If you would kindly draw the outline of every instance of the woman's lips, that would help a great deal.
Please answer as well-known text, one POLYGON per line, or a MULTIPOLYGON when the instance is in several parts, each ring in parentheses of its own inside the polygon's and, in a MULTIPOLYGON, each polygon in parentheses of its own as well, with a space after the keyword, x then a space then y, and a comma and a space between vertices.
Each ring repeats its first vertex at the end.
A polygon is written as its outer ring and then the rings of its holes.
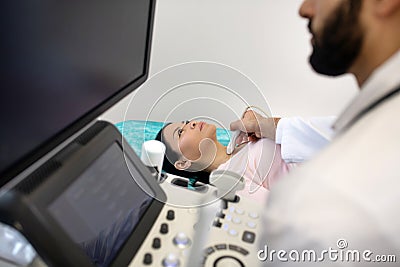
POLYGON ((200 128, 200 130, 201 132, 205 123, 203 122, 201 122, 199 126, 200 128))

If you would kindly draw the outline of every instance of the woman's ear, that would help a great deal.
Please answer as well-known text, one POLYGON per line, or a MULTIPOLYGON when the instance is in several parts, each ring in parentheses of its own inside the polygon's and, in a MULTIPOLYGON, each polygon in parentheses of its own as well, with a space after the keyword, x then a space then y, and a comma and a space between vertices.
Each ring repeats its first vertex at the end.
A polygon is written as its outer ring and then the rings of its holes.
POLYGON ((191 161, 187 160, 179 160, 174 163, 175 168, 179 170, 184 170, 188 169, 191 165, 191 161))

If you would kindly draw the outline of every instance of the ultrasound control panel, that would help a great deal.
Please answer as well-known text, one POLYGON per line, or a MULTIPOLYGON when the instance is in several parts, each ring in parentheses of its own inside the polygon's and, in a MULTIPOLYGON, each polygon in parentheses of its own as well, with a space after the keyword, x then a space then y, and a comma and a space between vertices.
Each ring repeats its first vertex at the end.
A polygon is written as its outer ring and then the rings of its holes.
POLYGON ((125 145, 118 130, 111 124, 104 122, 98 122, 69 144, 38 169, 0 194, 0 221, 13 227, 24 235, 37 252, 44 265, 62 267, 76 266, 83 267, 158 266, 164 267, 197 266, 220 266, 254 267, 260 264, 257 257, 262 229, 260 218, 263 208, 260 203, 244 196, 234 196, 225 201, 220 187, 198 183, 188 185, 188 179, 168 174, 163 183, 157 183, 155 178, 130 147, 125 145))
POLYGON ((240 267, 249 266, 254 267, 260 264, 257 257, 260 234, 262 230, 261 217, 262 207, 253 200, 243 197, 237 197, 235 201, 229 201, 212 199, 216 194, 216 188, 209 185, 204 186, 205 190, 190 190, 182 185, 185 179, 170 175, 167 180, 161 185, 167 195, 168 202, 163 208, 158 219, 153 226, 142 246, 129 266, 158 266, 167 267, 190 266, 235 266, 240 267), (204 198, 208 200, 215 203, 204 203, 204 198), (196 201, 203 201, 201 205, 195 205, 196 201), (181 180, 181 183, 176 183, 177 179, 181 180))

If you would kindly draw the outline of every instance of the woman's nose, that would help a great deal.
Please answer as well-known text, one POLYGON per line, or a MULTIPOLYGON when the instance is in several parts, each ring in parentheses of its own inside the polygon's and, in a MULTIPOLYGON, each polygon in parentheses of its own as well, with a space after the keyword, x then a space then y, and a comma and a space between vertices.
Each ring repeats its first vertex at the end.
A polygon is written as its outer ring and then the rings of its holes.
POLYGON ((191 121, 190 123, 190 127, 193 129, 196 127, 197 121, 191 121))

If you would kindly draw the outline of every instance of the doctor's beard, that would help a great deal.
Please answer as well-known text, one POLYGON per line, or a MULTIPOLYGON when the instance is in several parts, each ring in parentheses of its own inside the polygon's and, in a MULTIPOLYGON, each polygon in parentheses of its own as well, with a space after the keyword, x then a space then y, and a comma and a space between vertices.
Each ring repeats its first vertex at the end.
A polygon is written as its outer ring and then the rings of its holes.
MULTIPOLYGON (((347 72, 359 54, 362 46, 364 36, 362 28, 359 21, 359 16, 361 8, 362 2, 361 0, 348 0, 342 2, 327 20, 320 36, 312 35, 314 36, 313 51, 309 60, 311 65, 315 71, 321 74, 331 76, 338 76, 347 72)), ((312 34, 311 25, 312 21, 310 21, 309 26, 310 31, 312 34)))

